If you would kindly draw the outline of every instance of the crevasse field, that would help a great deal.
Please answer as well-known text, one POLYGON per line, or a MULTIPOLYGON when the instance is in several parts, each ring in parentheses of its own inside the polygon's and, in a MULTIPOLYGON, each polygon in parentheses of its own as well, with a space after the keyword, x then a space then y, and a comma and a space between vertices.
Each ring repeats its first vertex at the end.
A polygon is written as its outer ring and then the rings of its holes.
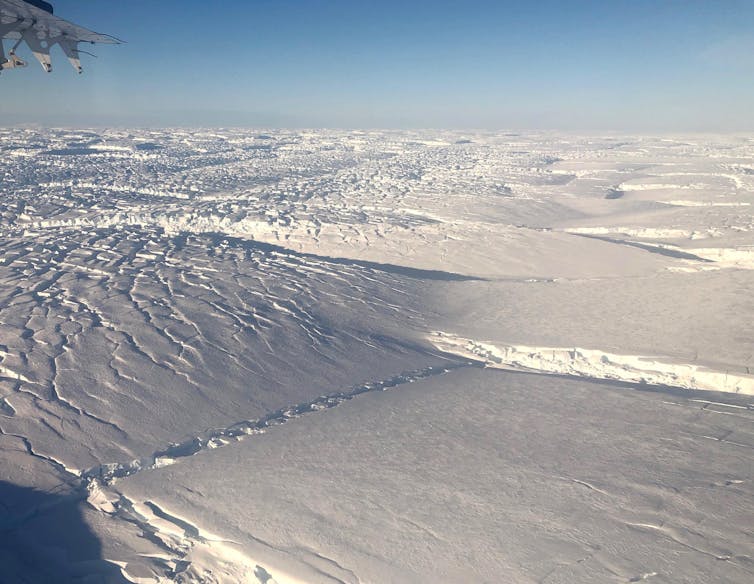
POLYGON ((265 583, 751 583, 754 576, 754 139, 734 136, 627 137, 441 132, 86 131, 0 129, 0 583, 265 583))

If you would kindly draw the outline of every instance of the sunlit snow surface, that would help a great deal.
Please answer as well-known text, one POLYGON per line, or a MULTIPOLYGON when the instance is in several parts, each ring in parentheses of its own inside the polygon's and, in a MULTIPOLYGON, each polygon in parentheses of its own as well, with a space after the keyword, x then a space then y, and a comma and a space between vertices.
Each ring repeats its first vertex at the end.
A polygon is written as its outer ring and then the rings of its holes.
POLYGON ((754 577, 754 374, 754 141, 745 137, 594 137, 443 132, 145 131, 49 131, 0 129, 0 282, 0 582, 640 582, 751 582, 754 577))

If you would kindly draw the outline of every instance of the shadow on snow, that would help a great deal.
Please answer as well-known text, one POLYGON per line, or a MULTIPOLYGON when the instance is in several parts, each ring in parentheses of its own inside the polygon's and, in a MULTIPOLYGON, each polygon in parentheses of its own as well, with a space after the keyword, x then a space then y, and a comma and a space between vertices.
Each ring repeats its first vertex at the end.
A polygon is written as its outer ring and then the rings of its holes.
POLYGON ((45 492, 0 481, 0 584, 66 584, 83 583, 124 584, 128 582, 122 575, 119 568, 102 558, 102 546, 99 539, 85 522, 82 513, 83 497, 78 493, 55 493, 45 492))

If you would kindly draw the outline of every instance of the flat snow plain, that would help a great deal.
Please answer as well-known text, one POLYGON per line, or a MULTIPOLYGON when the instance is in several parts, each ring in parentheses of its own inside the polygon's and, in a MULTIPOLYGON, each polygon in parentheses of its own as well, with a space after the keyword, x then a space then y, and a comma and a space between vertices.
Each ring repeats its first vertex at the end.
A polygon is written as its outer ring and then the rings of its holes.
POLYGON ((442 132, 16 130, 0 130, 0 246, 0 582, 232 583, 339 582, 751 582, 754 577, 754 333, 754 140, 740 136, 622 137, 442 132))

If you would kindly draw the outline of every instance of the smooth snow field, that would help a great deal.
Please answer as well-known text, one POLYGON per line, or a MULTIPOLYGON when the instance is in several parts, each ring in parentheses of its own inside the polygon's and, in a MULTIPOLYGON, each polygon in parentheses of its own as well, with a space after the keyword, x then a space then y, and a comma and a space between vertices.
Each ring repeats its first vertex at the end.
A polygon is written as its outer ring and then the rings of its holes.
POLYGON ((0 129, 0 583, 542 583, 751 583, 754 576, 754 139, 741 136, 594 136, 427 131, 49 130, 0 129))

